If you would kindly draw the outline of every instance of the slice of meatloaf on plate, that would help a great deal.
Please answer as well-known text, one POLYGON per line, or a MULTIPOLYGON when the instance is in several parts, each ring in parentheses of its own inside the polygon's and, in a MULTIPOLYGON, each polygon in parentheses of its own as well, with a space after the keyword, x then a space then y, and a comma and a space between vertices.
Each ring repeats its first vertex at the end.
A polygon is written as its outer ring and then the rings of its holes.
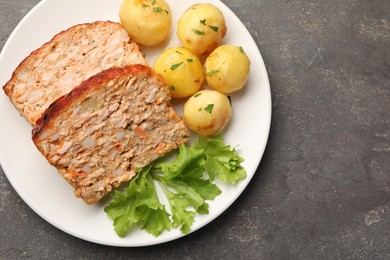
POLYGON ((114 187, 125 181, 130 180, 135 174, 137 168, 145 166, 188 140, 189 133, 183 122, 182 118, 175 112, 170 103, 169 89, 161 76, 154 73, 151 68, 141 65, 132 65, 124 67, 114 67, 101 72, 85 81, 70 92, 53 102, 38 121, 33 131, 33 141, 40 151, 47 159, 75 189, 76 196, 81 198, 88 204, 93 204, 97 202, 114 187))
POLYGON ((146 62, 136 43, 132 41, 127 33, 121 24, 115 22, 105 21, 95 21, 97 22, 76 25, 55 35, 51 40, 33 52, 21 62, 14 72, 11 78, 3 88, 6 93, 14 105, 27 120, 34 126, 37 120, 52 102, 63 95, 68 93, 76 86, 86 79, 105 69, 115 66, 123 66, 133 64, 141 64, 146 65, 146 62))

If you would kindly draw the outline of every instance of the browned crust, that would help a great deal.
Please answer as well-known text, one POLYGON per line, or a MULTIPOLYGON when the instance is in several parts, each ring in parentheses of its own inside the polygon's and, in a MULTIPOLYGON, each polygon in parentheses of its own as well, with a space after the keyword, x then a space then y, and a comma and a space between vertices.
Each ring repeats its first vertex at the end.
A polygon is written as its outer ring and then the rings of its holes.
MULTIPOLYGON (((62 111, 67 109, 68 105, 79 99, 92 89, 97 88, 108 83, 111 80, 117 77, 126 76, 138 76, 142 74, 149 76, 153 74, 153 72, 151 68, 147 66, 137 64, 135 65, 130 65, 122 67, 113 67, 103 71, 91 77, 83 82, 78 86, 74 88, 71 92, 61 97, 56 100, 51 104, 37 121, 34 129, 32 138, 35 144, 38 137, 42 131, 51 126, 51 122, 54 122, 54 118, 61 114, 62 111)), ((166 85, 165 82, 161 76, 155 73, 155 75, 160 82, 161 80, 161 85, 166 85)))
MULTIPOLYGON (((45 43, 40 47, 37 49, 33 51, 26 57, 22 60, 22 61, 13 72, 11 77, 7 82, 2 88, 6 95, 10 97, 11 96, 12 88, 12 84, 8 84, 13 81, 15 77, 19 72, 25 63, 27 63, 29 59, 31 59, 33 56, 38 55, 49 45, 50 45, 57 40, 57 38, 61 37, 61 35, 67 32, 75 30, 78 27, 82 27, 95 25, 108 23, 115 24, 122 26, 120 23, 111 21, 94 21, 96 22, 88 23, 82 23, 75 25, 56 34, 55 34, 51 40, 45 43)), ((13 103, 12 99, 11 100, 13 103)))

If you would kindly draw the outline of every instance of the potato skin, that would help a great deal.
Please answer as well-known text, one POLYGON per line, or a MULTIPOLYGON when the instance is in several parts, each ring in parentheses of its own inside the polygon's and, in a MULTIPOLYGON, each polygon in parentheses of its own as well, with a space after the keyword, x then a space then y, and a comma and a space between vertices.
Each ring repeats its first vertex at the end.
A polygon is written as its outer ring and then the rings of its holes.
POLYGON ((163 0, 157 0, 153 1, 147 0, 124 0, 119 11, 119 15, 121 23, 131 37, 133 39, 140 44, 147 46, 154 46, 161 42, 168 37, 172 22, 172 14, 169 5, 163 0))
POLYGON ((210 137, 222 131, 230 120, 232 116, 232 108, 229 100, 226 95, 214 90, 203 90, 190 97, 184 105, 183 111, 185 124, 194 132, 205 137, 210 137))
POLYGON ((163 52, 156 60, 154 64, 154 70, 163 76, 168 85, 172 98, 183 98, 191 96, 199 90, 204 80, 204 73, 202 64, 199 59, 199 58, 183 47, 171 47, 163 52))
POLYGON ((234 92, 243 88, 248 78, 250 70, 250 61, 242 47, 231 45, 221 45, 212 52, 206 59, 204 66, 207 84, 214 89, 226 94, 234 92))
POLYGON ((225 19, 223 13, 218 8, 211 4, 195 4, 186 10, 181 17, 178 22, 177 35, 181 43, 193 53, 198 56, 207 55, 213 51, 219 45, 226 34, 227 30, 225 19))

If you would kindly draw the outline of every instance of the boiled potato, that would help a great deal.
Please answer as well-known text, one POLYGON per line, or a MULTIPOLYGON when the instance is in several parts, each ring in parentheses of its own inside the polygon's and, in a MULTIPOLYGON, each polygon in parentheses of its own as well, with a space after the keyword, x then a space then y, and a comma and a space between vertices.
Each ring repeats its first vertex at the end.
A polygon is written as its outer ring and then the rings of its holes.
POLYGON ((184 12, 178 22, 177 35, 181 43, 193 53, 198 56, 207 55, 213 51, 220 43, 223 37, 225 36, 227 29, 223 13, 218 8, 211 4, 197 4, 192 6, 184 12))
POLYGON ((141 44, 147 46, 152 46, 158 44, 168 37, 172 22, 172 14, 169 5, 163 0, 124 0, 120 8, 119 15, 121 23, 133 40, 141 44))
POLYGON ((246 82, 250 71, 250 61, 242 47, 231 45, 221 45, 212 52, 206 59, 204 66, 206 76, 206 80, 209 86, 225 94, 233 92, 242 89, 246 82))
POLYGON ((209 137, 214 135, 223 130, 231 118, 232 114, 232 109, 229 100, 226 95, 214 90, 203 90, 190 97, 184 105, 183 111, 185 124, 193 131, 205 137, 209 137))
POLYGON ((154 64, 154 70, 163 76, 168 85, 172 98, 182 98, 191 96, 199 90, 204 79, 204 74, 203 67, 198 57, 191 53, 190 51, 183 47, 171 47, 163 52, 156 60, 154 64))

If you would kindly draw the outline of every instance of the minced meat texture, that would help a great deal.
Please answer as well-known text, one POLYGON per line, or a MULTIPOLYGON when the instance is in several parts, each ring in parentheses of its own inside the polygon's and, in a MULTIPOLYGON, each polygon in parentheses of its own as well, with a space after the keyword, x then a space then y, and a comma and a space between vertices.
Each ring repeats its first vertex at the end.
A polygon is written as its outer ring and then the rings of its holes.
POLYGON ((182 120, 171 107, 169 89, 161 76, 154 73, 151 68, 141 65, 131 65, 131 66, 111 68, 95 75, 57 100, 49 107, 38 121, 33 131, 33 140, 40 151, 47 159, 64 177, 75 189, 76 196, 81 198, 88 204, 93 204, 97 202, 106 194, 121 183, 134 177, 137 168, 145 166, 188 140, 189 134, 182 120))
POLYGON ((86 79, 105 69, 115 66, 123 66, 133 64, 141 64, 146 65, 146 62, 136 43, 132 41, 126 31, 121 24, 115 22, 105 21, 95 21, 97 22, 76 25, 55 35, 52 39, 26 57, 16 69, 11 78, 3 88, 6 93, 14 105, 33 127, 37 120, 52 102, 63 95, 68 93, 76 86, 86 79))

